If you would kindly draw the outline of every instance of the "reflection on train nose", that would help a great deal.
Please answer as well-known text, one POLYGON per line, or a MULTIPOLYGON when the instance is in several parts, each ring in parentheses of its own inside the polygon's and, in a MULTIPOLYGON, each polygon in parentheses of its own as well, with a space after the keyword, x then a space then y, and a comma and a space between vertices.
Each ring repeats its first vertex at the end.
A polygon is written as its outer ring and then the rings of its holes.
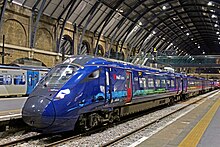
POLYGON ((22 111, 22 115, 24 122, 31 126, 38 128, 44 128, 48 127, 52 125, 55 119, 55 110, 52 101, 45 97, 39 96, 35 97, 30 97, 26 102, 24 106, 22 111))

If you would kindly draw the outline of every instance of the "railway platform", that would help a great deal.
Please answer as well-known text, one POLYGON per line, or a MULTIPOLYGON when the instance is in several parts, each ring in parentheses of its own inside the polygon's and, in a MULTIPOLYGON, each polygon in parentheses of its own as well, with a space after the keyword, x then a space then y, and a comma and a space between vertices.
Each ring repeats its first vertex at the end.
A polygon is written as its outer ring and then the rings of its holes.
POLYGON ((143 147, 149 146, 158 147, 192 147, 196 146, 201 147, 205 147, 209 146, 214 147, 218 147, 220 143, 220 126, 219 122, 220 118, 220 91, 218 91, 210 97, 204 102, 190 112, 185 115, 169 125, 153 135, 149 137, 147 137, 143 136, 140 140, 130 145, 130 147, 134 146, 143 147))
POLYGON ((14 98, 0 98, 0 123, 4 121, 7 121, 8 120, 21 118, 21 110, 27 98, 28 97, 18 97, 14 98))

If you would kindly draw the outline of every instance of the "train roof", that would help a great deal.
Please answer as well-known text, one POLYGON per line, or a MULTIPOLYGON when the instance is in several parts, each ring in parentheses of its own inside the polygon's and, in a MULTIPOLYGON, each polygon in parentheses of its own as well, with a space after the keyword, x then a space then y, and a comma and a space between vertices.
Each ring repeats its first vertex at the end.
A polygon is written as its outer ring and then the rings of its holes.
POLYGON ((29 65, 15 64, 2 64, 1 66, 0 64, 0 68, 3 69, 17 69, 30 70, 47 71, 50 70, 46 67, 42 66, 35 66, 29 65))
POLYGON ((88 55, 75 55, 77 56, 72 56, 68 58, 68 59, 63 62, 66 63, 73 63, 80 66, 95 65, 109 65, 114 67, 127 68, 139 70, 143 70, 143 69, 147 72, 151 73, 155 73, 159 75, 168 75, 172 74, 174 76, 183 77, 187 75, 179 73, 174 73, 167 71, 150 67, 137 65, 123 61, 112 59, 100 57, 96 57, 88 55))

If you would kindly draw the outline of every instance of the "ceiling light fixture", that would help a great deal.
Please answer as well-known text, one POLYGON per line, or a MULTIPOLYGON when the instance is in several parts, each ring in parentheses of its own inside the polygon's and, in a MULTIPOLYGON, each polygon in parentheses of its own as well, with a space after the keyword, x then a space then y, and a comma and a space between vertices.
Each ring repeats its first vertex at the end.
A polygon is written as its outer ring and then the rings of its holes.
POLYGON ((189 33, 186 33, 187 36, 189 36, 189 33))
POLYGON ((217 16, 213 14, 212 13, 211 18, 217 18, 217 16))
POLYGON ((166 10, 166 6, 163 6, 162 9, 165 10, 166 10))
POLYGON ((208 2, 208 4, 206 5, 211 6, 214 4, 211 2, 212 1, 208 2))

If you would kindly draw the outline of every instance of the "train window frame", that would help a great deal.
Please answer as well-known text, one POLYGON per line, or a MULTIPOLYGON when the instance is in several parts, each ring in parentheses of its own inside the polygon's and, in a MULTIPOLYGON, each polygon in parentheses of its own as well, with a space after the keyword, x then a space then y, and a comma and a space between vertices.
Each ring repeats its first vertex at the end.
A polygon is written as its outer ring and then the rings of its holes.
POLYGON ((16 85, 25 85, 26 83, 26 77, 23 73, 23 75, 13 75, 13 84, 16 85), (22 77, 19 82, 20 83, 15 82, 16 78, 14 78, 19 76, 22 77), (23 81, 23 79, 24 79, 24 80, 23 81))
POLYGON ((147 88, 147 85, 146 78, 139 78, 139 84, 140 88, 147 88))
POLYGON ((1 77, 0 79, 2 79, 2 83, 1 81, 0 84, 1 85, 12 85, 12 78, 11 74, 1 74, 0 76, 2 76, 2 78, 1 77), (10 76, 10 80, 4 80, 9 78, 10 76), (10 81, 9 83, 7 82, 10 81))
POLYGON ((93 80, 91 79, 96 79, 100 77, 100 69, 94 71, 88 75, 88 79, 93 80))
POLYGON ((147 81, 148 87, 149 88, 154 88, 154 79, 152 78, 148 78, 148 83, 147 81))
POLYGON ((156 79, 155 82, 155 84, 156 88, 162 87, 161 86, 161 80, 160 79, 156 79))

